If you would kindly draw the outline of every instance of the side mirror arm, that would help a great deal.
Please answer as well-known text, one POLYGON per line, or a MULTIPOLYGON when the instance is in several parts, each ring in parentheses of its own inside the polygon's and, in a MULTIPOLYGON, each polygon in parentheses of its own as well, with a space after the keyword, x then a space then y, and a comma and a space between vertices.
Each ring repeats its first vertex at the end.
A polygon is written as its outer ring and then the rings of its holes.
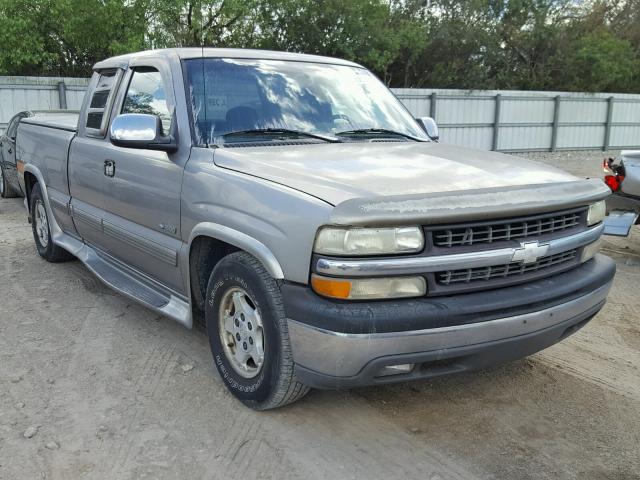
POLYGON ((171 117, 171 125, 170 130, 168 135, 160 136, 156 137, 156 140, 155 140, 149 144, 149 148, 155 150, 161 150, 170 153, 177 151, 178 147, 178 136, 177 121, 174 107, 171 117))

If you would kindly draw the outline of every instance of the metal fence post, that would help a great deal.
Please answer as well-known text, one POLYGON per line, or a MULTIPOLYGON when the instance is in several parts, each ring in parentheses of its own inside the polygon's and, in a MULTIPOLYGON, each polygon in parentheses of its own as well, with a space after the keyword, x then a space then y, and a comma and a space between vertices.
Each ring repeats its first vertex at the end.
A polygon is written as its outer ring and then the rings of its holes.
POLYGON ((500 124, 501 110, 501 96, 503 96, 499 93, 495 95, 495 99, 494 122, 493 128, 492 151, 498 151, 499 135, 500 124))
POLYGON ((432 92, 430 96, 430 117, 434 119, 435 121, 437 109, 436 108, 437 96, 436 92, 432 92))
POLYGON ((66 86, 65 83, 61 80, 58 84, 59 106, 60 109, 65 110, 67 109, 66 86))
POLYGON ((603 147, 603 151, 608 150, 610 145, 610 138, 612 123, 613 111, 614 101, 614 97, 612 96, 608 98, 608 99, 605 129, 604 142, 603 147))
POLYGON ((554 100, 554 110, 552 132, 550 152, 555 152, 557 149, 557 144, 558 128, 560 108, 561 99, 560 95, 557 95, 554 100))

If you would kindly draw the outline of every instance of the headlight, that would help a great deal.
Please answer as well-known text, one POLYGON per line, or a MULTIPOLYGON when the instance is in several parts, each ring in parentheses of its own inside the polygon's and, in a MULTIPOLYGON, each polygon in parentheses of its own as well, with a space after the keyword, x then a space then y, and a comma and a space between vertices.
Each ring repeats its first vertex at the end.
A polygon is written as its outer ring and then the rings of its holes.
POLYGON ((418 227, 374 228, 352 228, 324 227, 319 230, 315 242, 314 251, 321 254, 341 256, 355 256, 385 254, 396 254, 418 252, 424 248, 424 240, 422 229, 418 227))
POLYGON ((604 220, 606 213, 606 204, 604 200, 602 200, 589 206, 587 221, 588 226, 594 225, 604 220))
POLYGON ((601 246, 602 241, 603 240, 599 239, 594 242, 585 246, 582 251, 581 258, 582 263, 587 261, 594 257, 599 250, 601 246))
POLYGON ((424 296, 426 293, 426 280, 422 277, 397 277, 381 278, 351 279, 333 278, 312 274, 311 281, 313 290, 317 293, 324 296, 338 299, 363 300, 401 298, 424 296))

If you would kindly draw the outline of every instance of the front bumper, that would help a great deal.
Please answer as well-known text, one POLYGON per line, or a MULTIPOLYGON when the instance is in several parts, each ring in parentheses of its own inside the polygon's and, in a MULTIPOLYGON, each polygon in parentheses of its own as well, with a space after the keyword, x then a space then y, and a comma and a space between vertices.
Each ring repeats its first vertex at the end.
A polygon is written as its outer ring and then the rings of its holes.
POLYGON ((579 329, 603 307, 613 279, 616 265, 608 258, 598 254, 594 259, 568 272, 523 285, 457 296, 381 302, 335 302, 320 298, 304 287, 288 285, 283 288, 285 305, 297 376, 304 383, 315 388, 338 388, 425 378, 480 368, 526 356, 552 345, 579 329), (392 375, 379 375, 386 366, 414 363, 411 372, 392 375))

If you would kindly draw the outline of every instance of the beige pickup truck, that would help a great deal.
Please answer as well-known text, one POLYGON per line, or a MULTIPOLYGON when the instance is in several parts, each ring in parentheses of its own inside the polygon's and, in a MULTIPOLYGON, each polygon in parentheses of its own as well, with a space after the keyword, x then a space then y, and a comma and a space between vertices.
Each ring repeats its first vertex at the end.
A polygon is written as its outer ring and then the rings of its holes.
POLYGON ((609 190, 600 179, 582 180, 552 167, 501 154, 467 149, 439 143, 435 122, 427 118, 415 119, 376 77, 360 65, 334 58, 264 51, 198 48, 148 51, 111 58, 97 63, 80 114, 36 115, 21 120, 16 137, 17 160, 38 254, 51 262, 77 257, 101 280, 123 294, 189 328, 198 320, 205 322, 215 366, 230 391, 246 405, 258 409, 276 408, 300 398, 311 388, 338 388, 421 379, 475 369, 529 355, 565 338, 587 323, 603 307, 616 270, 613 261, 597 253, 609 190))

